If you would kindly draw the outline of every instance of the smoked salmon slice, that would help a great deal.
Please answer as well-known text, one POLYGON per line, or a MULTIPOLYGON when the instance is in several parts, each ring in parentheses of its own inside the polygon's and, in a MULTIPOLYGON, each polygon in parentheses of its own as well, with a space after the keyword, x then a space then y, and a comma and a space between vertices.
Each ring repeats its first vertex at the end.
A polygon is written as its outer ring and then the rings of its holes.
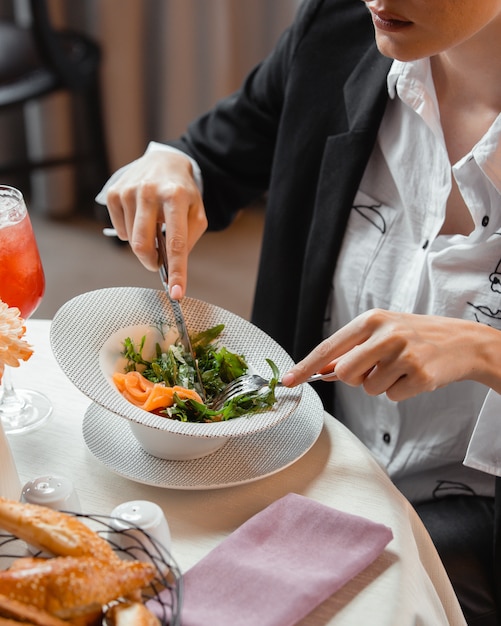
POLYGON ((148 412, 172 406, 174 403, 174 394, 183 400, 192 399, 203 404, 203 401, 200 396, 195 390, 189 389, 179 386, 168 387, 163 383, 153 383, 136 371, 124 373, 116 372, 113 376, 113 380, 117 388, 128 401, 148 412))

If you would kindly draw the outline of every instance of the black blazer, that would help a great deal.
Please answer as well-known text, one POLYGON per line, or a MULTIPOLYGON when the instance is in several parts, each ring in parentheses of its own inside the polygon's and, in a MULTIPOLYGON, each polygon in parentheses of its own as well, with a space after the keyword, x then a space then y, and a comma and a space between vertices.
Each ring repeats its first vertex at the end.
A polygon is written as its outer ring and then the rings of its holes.
POLYGON ((264 195, 267 199, 265 229, 253 310, 252 321, 272 336, 298 361, 322 339, 322 326, 335 265, 350 209, 372 149, 388 96, 385 80, 392 60, 381 56, 375 45, 373 25, 367 7, 359 0, 304 0, 294 23, 283 35, 271 55, 252 71, 239 91, 222 101, 208 114, 195 121, 181 139, 173 144, 191 154, 201 166, 204 183, 204 200, 211 229, 221 229, 229 224, 237 211, 264 195))

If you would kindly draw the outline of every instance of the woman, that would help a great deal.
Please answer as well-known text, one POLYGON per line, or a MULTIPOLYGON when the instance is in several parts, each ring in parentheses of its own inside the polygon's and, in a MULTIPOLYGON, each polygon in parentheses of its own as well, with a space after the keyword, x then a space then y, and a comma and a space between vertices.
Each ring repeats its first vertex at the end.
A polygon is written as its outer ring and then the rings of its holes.
POLYGON ((299 384, 315 371, 335 369, 338 383, 318 387, 326 407, 354 431, 388 470, 397 487, 413 502, 433 537, 470 623, 496 624, 492 574, 493 476, 464 465, 465 454, 484 402, 496 404, 501 388, 501 329, 498 269, 501 265, 501 116, 501 57, 498 43, 501 36, 501 0, 305 0, 292 27, 282 37, 273 53, 250 74, 240 91, 219 103, 214 110, 193 123, 182 138, 167 148, 153 143, 142 157, 112 179, 99 198, 107 203, 113 224, 148 269, 156 269, 155 222, 166 221, 171 293, 180 299, 186 290, 187 255, 206 228, 225 228, 239 209, 267 194, 266 223, 252 320, 281 343, 298 362, 282 379, 289 385, 299 384))

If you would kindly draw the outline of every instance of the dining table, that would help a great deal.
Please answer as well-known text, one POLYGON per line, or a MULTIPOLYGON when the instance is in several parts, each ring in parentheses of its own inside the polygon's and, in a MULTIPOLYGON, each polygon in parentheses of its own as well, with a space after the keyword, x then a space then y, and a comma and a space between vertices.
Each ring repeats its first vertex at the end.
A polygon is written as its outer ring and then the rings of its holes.
POLYGON ((429 535, 411 505, 393 484, 386 472, 361 442, 333 416, 325 412, 319 436, 311 447, 296 460, 279 470, 251 481, 215 488, 168 488, 131 478, 109 467, 90 450, 83 436, 83 421, 91 402, 67 377, 57 362, 50 345, 51 320, 29 319, 26 338, 34 350, 32 357, 13 371, 14 386, 31 388, 46 393, 54 407, 48 422, 36 430, 8 436, 21 484, 40 476, 53 474, 64 476, 73 482, 83 513, 107 515, 121 503, 134 500, 153 501, 162 508, 171 532, 171 554, 184 574, 253 516, 289 493, 298 494, 338 510, 386 525, 394 535, 379 557, 314 609, 298 623, 302 626, 361 626, 461 625, 466 623, 450 582, 429 535))

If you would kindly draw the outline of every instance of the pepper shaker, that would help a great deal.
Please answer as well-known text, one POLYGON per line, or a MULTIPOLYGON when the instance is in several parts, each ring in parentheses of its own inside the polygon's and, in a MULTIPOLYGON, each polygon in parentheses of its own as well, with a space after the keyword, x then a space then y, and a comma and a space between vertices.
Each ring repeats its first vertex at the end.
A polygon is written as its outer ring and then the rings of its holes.
POLYGON ((170 559, 171 539, 170 530, 162 509, 156 503, 144 500, 137 500, 119 504, 111 513, 110 525, 113 529, 109 534, 109 540, 117 545, 123 550, 138 560, 152 562, 156 565, 166 562, 167 568, 170 559))

